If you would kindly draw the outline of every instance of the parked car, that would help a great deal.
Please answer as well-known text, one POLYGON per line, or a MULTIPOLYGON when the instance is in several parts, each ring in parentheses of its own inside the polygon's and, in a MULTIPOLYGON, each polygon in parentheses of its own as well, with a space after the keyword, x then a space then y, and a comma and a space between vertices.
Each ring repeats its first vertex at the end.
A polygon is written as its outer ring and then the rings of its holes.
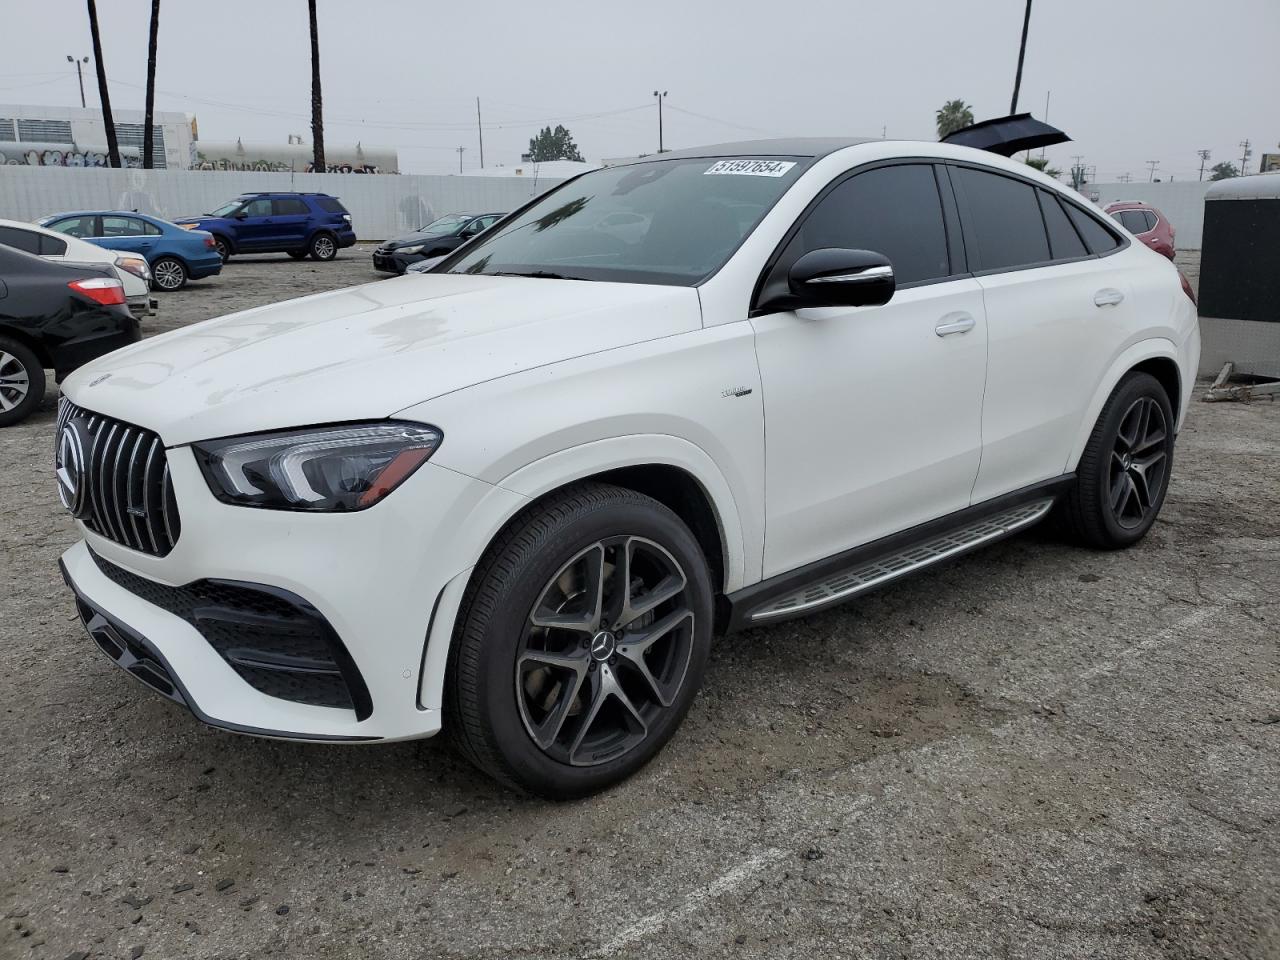
POLYGON ((677 730, 703 679, 712 635, 815 612, 1057 515, 1069 535, 1097 549, 1126 548, 1146 535, 1161 508, 1200 353, 1197 316, 1173 265, 1149 254, 1075 193, 1022 163, 957 145, 884 141, 796 140, 735 144, 668 153, 587 173, 552 189, 423 275, 344 289, 208 321, 97 361, 65 383, 57 447, 103 449, 79 474, 106 499, 66 495, 83 537, 61 560, 90 635, 112 660, 207 723, 244 733, 325 742, 396 740, 448 732, 463 755, 499 780, 548 797, 575 797, 615 783, 647 762, 677 730), (616 237, 595 227, 624 210, 648 226, 616 237), (138 515, 120 509, 126 488, 152 491, 138 515), (136 442, 157 454, 145 467, 117 450, 136 442))
POLYGON ((89 242, 67 235, 63 235, 31 223, 0 219, 0 243, 54 261, 108 264, 116 268, 116 274, 123 284, 129 310, 138 319, 156 312, 157 302, 151 291, 152 276, 146 259, 139 254, 111 251, 89 242))
POLYGON ((176 221, 179 226, 207 231, 213 235, 216 247, 224 262, 234 254, 284 252, 296 260, 310 255, 314 260, 327 261, 335 259, 339 249, 352 246, 357 240, 350 214, 338 198, 320 193, 264 192, 242 195, 202 216, 183 218, 176 221))
POLYGON ((0 427, 16 424, 34 412, 44 398, 46 384, 45 369, 52 369, 58 382, 86 362, 140 339, 138 322, 127 307, 123 285, 113 264, 57 262, 5 245, 0 245, 0 427))
POLYGON ((183 288, 187 282, 215 276, 221 272, 222 262, 217 253, 212 235, 202 231, 190 231, 162 219, 130 211, 81 211, 51 215, 37 222, 55 232, 89 241, 106 249, 142 255, 150 266, 154 285, 161 290, 170 292, 183 288))
POLYGON ((1123 226, 1139 240, 1157 252, 1171 260, 1175 260, 1175 230, 1170 222, 1157 208, 1139 201, 1119 201, 1107 205, 1104 211, 1123 226))
POLYGON ((372 255, 374 267, 379 271, 401 274, 412 264, 451 252, 488 229, 504 217, 506 213, 468 214, 463 213, 443 216, 425 225, 412 233, 387 242, 376 248, 372 255))

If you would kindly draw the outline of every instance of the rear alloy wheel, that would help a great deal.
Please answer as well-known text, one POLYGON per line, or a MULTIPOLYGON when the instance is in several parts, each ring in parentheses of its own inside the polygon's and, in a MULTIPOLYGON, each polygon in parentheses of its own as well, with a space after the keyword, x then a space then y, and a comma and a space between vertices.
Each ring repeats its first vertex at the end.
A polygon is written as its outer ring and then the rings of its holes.
POLYGON ((38 358, 26 345, 9 338, 0 337, 0 426, 9 426, 25 419, 36 410, 43 399, 46 384, 44 370, 38 358))
POLYGON ((338 248, 335 238, 329 233, 319 233, 312 239, 309 249, 310 254, 313 259, 319 261, 330 261, 336 258, 338 248))
POLYGON ((232 251, 228 242, 225 238, 215 235, 214 242, 215 248, 223 263, 226 263, 232 255, 232 251))
POLYGON ((1111 549, 1126 547, 1140 540, 1154 523, 1167 492, 1174 450, 1174 415, 1167 392, 1158 380, 1146 373, 1131 373, 1121 380, 1104 406, 1079 463, 1075 487, 1061 506, 1062 520, 1074 538, 1096 547, 1111 549))
POLYGON ((472 579, 453 645, 446 687, 447 729, 464 756, 500 780, 550 798, 571 798, 600 790, 628 776, 649 760, 674 733, 694 698, 704 672, 711 634, 711 590, 704 558, 691 533, 668 508, 635 492, 599 484, 582 484, 565 491, 494 544, 472 579))
POLYGON ((162 257, 155 261, 151 268, 154 282, 159 289, 170 292, 180 289, 187 283, 187 274, 186 269, 182 262, 172 257, 162 257))

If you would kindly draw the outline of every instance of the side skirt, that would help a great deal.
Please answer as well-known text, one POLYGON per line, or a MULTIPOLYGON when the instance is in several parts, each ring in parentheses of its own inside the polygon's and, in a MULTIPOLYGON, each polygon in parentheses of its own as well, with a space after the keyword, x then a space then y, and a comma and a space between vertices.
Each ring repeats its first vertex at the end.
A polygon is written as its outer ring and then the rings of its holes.
POLYGON ((1067 474, 996 498, 810 564, 735 592, 726 598, 729 608, 726 633, 816 612, 1023 530, 1040 521, 1075 481, 1075 474, 1067 474))

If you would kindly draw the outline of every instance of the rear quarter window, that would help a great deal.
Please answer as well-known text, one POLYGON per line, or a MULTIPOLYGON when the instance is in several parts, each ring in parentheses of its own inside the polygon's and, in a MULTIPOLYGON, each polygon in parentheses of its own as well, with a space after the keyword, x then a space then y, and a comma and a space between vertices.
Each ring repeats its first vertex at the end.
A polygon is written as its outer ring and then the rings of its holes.
POLYGON ((1095 217, 1087 213, 1072 202, 1064 201, 1064 206, 1072 222, 1092 253, 1100 255, 1113 251, 1122 244, 1118 236, 1105 226, 1095 217))
POLYGON ((346 209, 338 199, 330 197, 319 197, 314 199, 316 204, 321 210, 331 213, 347 213, 346 209))

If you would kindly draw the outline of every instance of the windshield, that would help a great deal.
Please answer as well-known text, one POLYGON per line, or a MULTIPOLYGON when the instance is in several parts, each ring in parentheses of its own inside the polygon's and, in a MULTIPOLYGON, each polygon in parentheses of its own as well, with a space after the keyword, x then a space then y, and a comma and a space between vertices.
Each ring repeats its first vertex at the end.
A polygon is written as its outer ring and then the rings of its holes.
POLYGON ((421 227, 417 232, 430 235, 441 235, 453 232, 474 218, 469 216, 453 214, 441 217, 421 227))
POLYGON ((240 200, 235 200, 220 206, 216 208, 206 215, 216 217, 225 217, 230 215, 242 206, 244 201, 240 200))
POLYGON ((491 275, 513 274, 574 279, 683 285, 693 285, 718 270, 771 207, 797 179, 807 164, 803 159, 703 158, 655 161, 609 168, 586 174, 549 193, 524 212, 471 244, 442 272, 491 275))

